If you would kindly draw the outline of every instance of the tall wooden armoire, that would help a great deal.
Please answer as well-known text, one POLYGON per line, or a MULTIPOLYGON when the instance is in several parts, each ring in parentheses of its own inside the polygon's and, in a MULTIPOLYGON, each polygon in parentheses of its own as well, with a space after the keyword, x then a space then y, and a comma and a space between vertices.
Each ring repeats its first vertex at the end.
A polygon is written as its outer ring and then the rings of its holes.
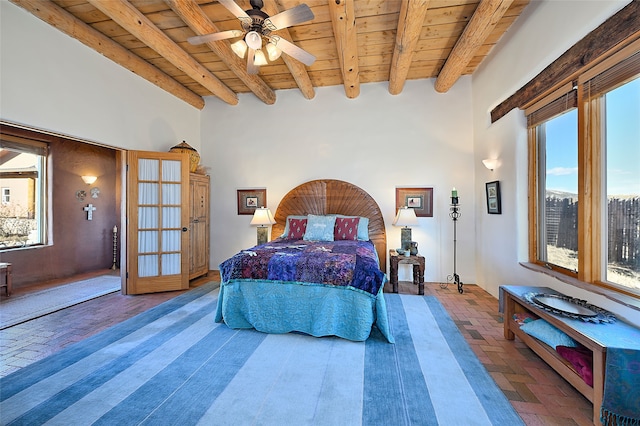
POLYGON ((189 280, 205 275, 209 272, 210 212, 209 198, 210 188, 210 176, 193 173, 191 172, 189 181, 190 195, 190 219, 189 230, 190 234, 189 255, 189 280))

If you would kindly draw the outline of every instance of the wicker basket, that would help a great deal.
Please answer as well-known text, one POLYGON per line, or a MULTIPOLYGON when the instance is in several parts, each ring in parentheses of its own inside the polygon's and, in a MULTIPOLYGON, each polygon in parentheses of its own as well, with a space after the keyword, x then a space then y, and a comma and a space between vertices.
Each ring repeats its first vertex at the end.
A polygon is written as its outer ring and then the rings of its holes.
POLYGON ((196 149, 192 147, 184 141, 183 142, 169 149, 170 152, 175 152, 188 153, 190 160, 190 172, 193 173, 197 171, 200 161, 200 156, 196 149))

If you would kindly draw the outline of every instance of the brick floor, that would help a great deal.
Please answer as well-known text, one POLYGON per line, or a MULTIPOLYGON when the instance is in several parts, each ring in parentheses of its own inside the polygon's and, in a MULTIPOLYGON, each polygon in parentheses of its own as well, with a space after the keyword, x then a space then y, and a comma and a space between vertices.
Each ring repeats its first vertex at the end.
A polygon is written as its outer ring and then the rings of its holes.
MULTIPOLYGON (((426 283, 425 294, 436 296, 444 306, 475 353, 527 425, 592 425, 592 404, 577 391, 520 341, 508 341, 503 338, 502 318, 498 311, 498 300, 482 289, 473 285, 465 285, 463 294, 458 293, 457 286, 452 284, 443 288, 438 283, 426 283)), ((132 296, 113 293, 0 331, 0 378, 29 364, 56 352, 69 345, 88 337, 174 297, 184 292, 183 291, 132 296)), ((403 293, 417 294, 416 288, 411 282, 400 282, 399 291, 403 293)), ((193 288, 212 280, 219 280, 219 275, 213 271, 209 276, 191 283, 193 288)))
MULTIPOLYGON (((512 404, 527 425, 592 425, 592 404, 519 340, 510 341, 504 340, 502 317, 498 311, 498 300, 479 287, 472 285, 465 285, 463 294, 457 293, 457 286, 452 284, 444 288, 436 283, 425 284, 425 294, 435 295, 445 307, 474 352, 512 404)), ((412 283, 401 283, 399 291, 405 293, 417 293, 412 283)))

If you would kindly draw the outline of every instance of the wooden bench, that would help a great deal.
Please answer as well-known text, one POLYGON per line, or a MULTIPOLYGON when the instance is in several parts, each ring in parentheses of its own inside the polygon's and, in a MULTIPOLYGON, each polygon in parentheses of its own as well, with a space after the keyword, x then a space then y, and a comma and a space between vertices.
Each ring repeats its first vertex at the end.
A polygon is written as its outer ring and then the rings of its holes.
POLYGON ((607 347, 629 347, 633 349, 640 349, 640 329, 634 327, 619 320, 614 323, 608 323, 596 324, 552 314, 526 301, 522 296, 531 292, 540 293, 561 294, 556 291, 545 287, 509 286, 500 286, 500 297, 504 315, 504 337, 509 340, 513 340, 516 336, 547 363, 560 375, 590 401, 593 405, 593 423, 599 425, 604 388, 606 352, 607 347), (512 317, 518 313, 528 313, 535 317, 543 319, 562 331, 591 351, 593 355, 593 387, 587 385, 570 363, 560 356, 556 350, 526 333, 520 329, 520 324, 512 317), (627 336, 622 342, 617 336, 627 336))
POLYGON ((6 293, 7 297, 11 295, 12 289, 12 263, 0 263, 0 288, 5 288, 6 293))

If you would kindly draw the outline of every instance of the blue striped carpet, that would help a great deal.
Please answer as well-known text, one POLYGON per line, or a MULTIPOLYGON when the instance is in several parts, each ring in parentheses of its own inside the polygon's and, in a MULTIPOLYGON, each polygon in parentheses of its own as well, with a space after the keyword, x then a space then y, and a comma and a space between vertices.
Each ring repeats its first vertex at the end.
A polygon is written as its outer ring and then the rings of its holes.
POLYGON ((522 421, 473 353, 440 303, 432 296, 386 294, 391 329, 397 343, 389 344, 375 328, 367 342, 353 342, 334 337, 316 338, 300 334, 269 335, 251 330, 233 330, 214 321, 218 290, 208 283, 1 379, 0 385, 0 423, 12 425, 82 425, 87 424, 110 425, 248 425, 519 425, 522 421))

